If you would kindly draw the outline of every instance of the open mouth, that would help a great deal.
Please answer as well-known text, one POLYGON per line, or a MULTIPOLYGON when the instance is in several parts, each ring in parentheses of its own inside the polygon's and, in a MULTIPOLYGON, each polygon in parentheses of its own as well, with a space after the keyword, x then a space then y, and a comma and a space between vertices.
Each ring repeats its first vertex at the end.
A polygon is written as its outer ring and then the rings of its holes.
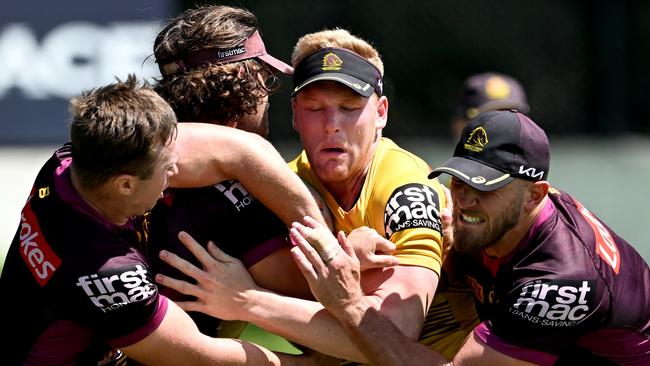
POLYGON ((329 153, 342 153, 345 151, 341 148, 336 148, 333 147, 329 148, 324 148, 322 151, 329 153))
POLYGON ((484 219, 480 217, 467 214, 461 214, 460 213, 459 218, 463 223, 472 224, 479 224, 484 222, 485 221, 484 219))

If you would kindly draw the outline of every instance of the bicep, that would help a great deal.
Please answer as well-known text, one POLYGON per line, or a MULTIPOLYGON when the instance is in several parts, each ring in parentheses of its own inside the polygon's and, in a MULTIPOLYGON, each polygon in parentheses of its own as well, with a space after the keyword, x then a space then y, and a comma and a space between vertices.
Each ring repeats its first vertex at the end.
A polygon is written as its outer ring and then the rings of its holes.
POLYGON ((361 277, 361 284, 366 295, 376 308, 407 336, 412 339, 417 339, 419 335, 429 306, 431 302, 438 283, 438 275, 433 271, 424 267, 400 265, 386 269, 375 269, 364 271, 361 277))
POLYGON ((260 174, 264 173, 264 166, 274 164, 283 168, 282 173, 291 172, 280 155, 267 140, 258 135, 229 127, 203 123, 180 123, 178 127, 177 143, 178 147, 178 173, 170 179, 170 185, 174 187, 198 187, 207 186, 228 179, 235 179, 241 181, 247 178, 253 178, 260 174))
POLYGON ((179 172, 170 179, 170 187, 198 187, 211 185, 224 180, 231 179, 237 180, 255 197, 282 219, 285 224, 300 220, 306 215, 312 216, 321 222, 325 221, 314 199, 308 189, 299 177, 293 173, 277 150, 266 140, 260 136, 233 128, 199 123, 179 123, 178 138, 179 156, 177 165, 179 172))
POLYGON ((221 126, 197 123, 180 123, 178 127, 178 135, 177 139, 178 149, 178 159, 177 163, 178 173, 170 179, 170 185, 174 187, 197 187, 210 185, 230 178, 224 169, 232 158, 232 146, 237 144, 229 140, 236 136, 233 129, 221 126))
POLYGON ((122 347, 122 350, 128 357, 145 364, 152 364, 179 363, 186 362, 182 353, 183 348, 188 349, 190 341, 194 347, 198 347, 201 341, 200 336, 197 340, 193 335, 199 333, 197 327, 188 315, 173 302, 169 301, 169 305, 164 318, 156 330, 141 340, 133 344, 126 347, 122 347))
POLYGON ((238 340, 222 338, 212 338, 201 334, 192 320, 180 307, 170 301, 168 310, 163 320, 157 329, 145 338, 129 346, 120 348, 127 356, 143 364, 160 365, 178 365, 182 364, 195 365, 211 365, 228 363, 246 365, 278 364, 278 359, 272 352, 252 344, 238 340))

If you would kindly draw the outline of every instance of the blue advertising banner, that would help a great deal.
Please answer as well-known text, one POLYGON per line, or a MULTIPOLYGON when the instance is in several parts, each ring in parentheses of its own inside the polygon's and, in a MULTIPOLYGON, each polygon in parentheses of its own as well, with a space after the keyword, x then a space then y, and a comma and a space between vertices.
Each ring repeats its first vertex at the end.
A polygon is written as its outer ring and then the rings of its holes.
POLYGON ((92 2, 77 0, 66 0, 51 2, 25 0, 13 1, 0 12, 0 144, 51 143, 61 143, 68 139, 67 129, 69 121, 68 100, 82 91, 114 81, 116 77, 124 79, 130 72, 147 79, 160 75, 152 57, 152 45, 161 22, 177 11, 175 1, 166 0, 92 2))

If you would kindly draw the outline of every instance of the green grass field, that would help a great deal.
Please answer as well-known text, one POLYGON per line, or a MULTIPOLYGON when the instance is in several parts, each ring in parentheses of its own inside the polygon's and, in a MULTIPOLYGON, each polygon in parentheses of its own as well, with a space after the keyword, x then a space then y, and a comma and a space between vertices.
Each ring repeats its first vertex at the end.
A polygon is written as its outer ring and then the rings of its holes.
POLYGON ((254 325, 249 323, 241 334, 239 338, 245 340, 255 343, 273 351, 274 351, 297 355, 302 353, 301 351, 285 339, 261 329, 254 325))

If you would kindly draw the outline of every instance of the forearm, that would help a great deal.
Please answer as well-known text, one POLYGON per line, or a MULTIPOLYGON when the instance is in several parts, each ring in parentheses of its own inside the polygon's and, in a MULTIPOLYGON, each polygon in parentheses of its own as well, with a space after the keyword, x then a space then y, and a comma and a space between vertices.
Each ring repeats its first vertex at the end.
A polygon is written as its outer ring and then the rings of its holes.
POLYGON ((306 215, 312 216, 321 222, 325 222, 314 199, 302 180, 293 173, 279 153, 268 141, 257 135, 228 127, 197 123, 180 123, 178 129, 179 158, 177 164, 179 173, 170 180, 171 187, 198 187, 211 185, 227 179, 238 180, 248 191, 276 214, 287 224, 300 220, 306 215))
POLYGON ((128 357, 143 364, 152 365, 222 365, 226 364, 247 365, 295 365, 295 359, 288 355, 276 354, 260 346, 241 340, 209 337, 199 332, 195 324, 187 314, 170 301, 168 309, 162 322, 155 331, 143 339, 131 345, 120 347, 128 357))
POLYGON ((320 210, 310 191, 304 183, 287 165, 281 156, 270 143, 260 138, 260 143, 253 149, 247 149, 240 153, 241 157, 239 164, 230 164, 229 173, 235 176, 253 196, 260 200, 264 205, 270 209, 288 225, 295 221, 300 221, 305 216, 310 216, 321 222, 325 222, 320 210))
POLYGON ((322 353, 340 358, 363 363, 368 362, 364 355, 356 348, 339 322, 318 302, 288 297, 264 290, 255 290, 250 296, 249 306, 245 310, 246 314, 244 320, 252 323, 264 329, 322 353))
POLYGON ((408 338, 389 320, 376 309, 369 305, 363 300, 338 311, 336 317, 358 349, 365 355, 369 363, 376 365, 414 365, 419 364, 434 365, 450 365, 449 361, 440 354, 408 338))

